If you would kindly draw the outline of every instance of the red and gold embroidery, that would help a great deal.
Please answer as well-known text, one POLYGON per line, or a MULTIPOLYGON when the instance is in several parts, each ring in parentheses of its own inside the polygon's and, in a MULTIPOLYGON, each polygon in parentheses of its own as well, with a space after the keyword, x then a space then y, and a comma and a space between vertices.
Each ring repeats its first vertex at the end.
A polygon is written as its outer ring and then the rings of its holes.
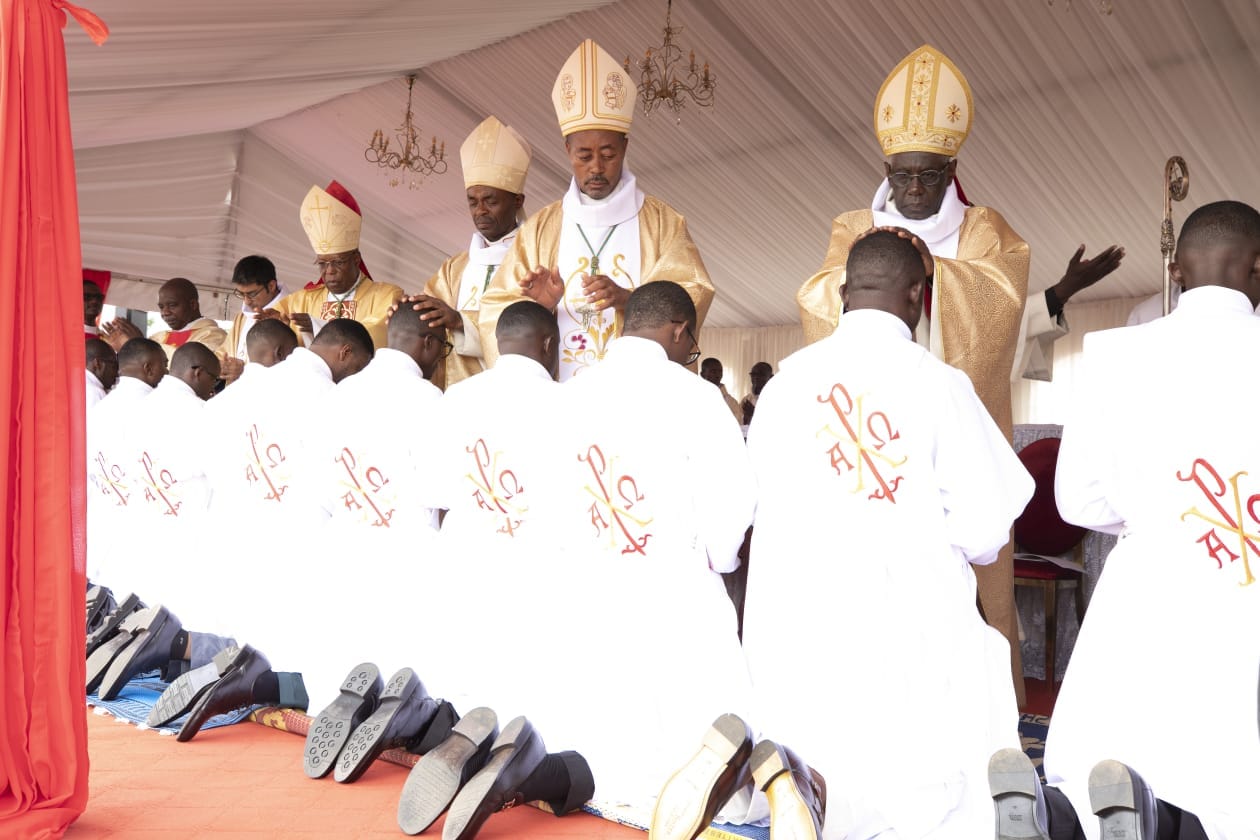
POLYGON ((1241 559, 1243 581, 1238 585, 1247 587, 1256 581, 1251 568, 1251 555, 1260 555, 1260 494, 1253 494, 1244 501, 1243 493, 1239 488, 1239 479, 1249 474, 1244 471, 1235 472, 1226 482, 1215 467, 1203 458, 1194 461, 1188 475, 1177 472, 1177 480, 1195 483, 1215 511, 1216 516, 1206 514, 1193 505, 1180 516, 1183 523, 1189 517, 1200 519, 1213 526, 1195 541, 1202 544, 1219 569, 1226 567, 1223 557, 1227 557, 1230 564, 1241 559), (1238 551, 1233 551, 1225 542, 1226 537, 1237 543, 1238 551), (1250 523, 1245 521, 1244 514, 1250 519, 1250 523))
POLYGON ((646 500, 634 477, 625 473, 619 474, 615 466, 616 458, 608 460, 598 445, 590 445, 585 456, 578 454, 578 460, 589 465, 596 486, 588 484, 583 488, 596 500, 589 506, 590 520, 598 536, 608 535, 610 546, 616 546, 619 540, 625 539, 621 554, 636 553, 646 555, 646 547, 651 534, 643 531, 654 519, 631 510, 646 500))
POLYGON ((476 475, 467 472, 465 476, 474 486, 473 497, 478 507, 496 517, 501 516, 503 521, 496 531, 513 538, 517 529, 523 524, 528 507, 523 497, 524 489, 514 471, 508 468, 499 469, 502 452, 496 451, 492 455, 484 439, 479 439, 464 450, 473 457, 476 475))
POLYGON ((121 466, 111 463, 107 465, 104 453, 98 451, 95 461, 99 469, 101 480, 98 485, 102 493, 107 496, 113 494, 115 498, 115 505, 124 507, 128 505, 129 494, 126 485, 121 482, 126 478, 121 466))
POLYGON ((390 481, 377 466, 369 466, 359 474, 357 460, 348 447, 344 447, 334 460, 342 465, 348 477, 348 482, 342 482, 348 488, 342 496, 342 502, 347 511, 357 511, 362 513, 365 505, 372 510, 375 520, 370 522, 371 526, 388 528, 395 511, 391 506, 387 511, 376 500, 380 493, 390 481))
POLYGON ((907 457, 903 456, 898 460, 882 451, 891 442, 901 437, 884 411, 864 412, 865 394, 853 399, 843 384, 835 383, 827 394, 819 395, 816 401, 830 405, 843 430, 838 433, 829 422, 816 434, 819 438, 826 434, 836 441, 827 451, 831 466, 840 477, 850 473, 856 473, 856 483, 851 492, 856 494, 866 490, 868 473, 878 486, 867 498, 873 500, 886 500, 895 505, 895 493, 903 477, 892 473, 886 478, 877 461, 894 470, 906 463, 907 457))
POLYGON ((286 459, 279 445, 274 442, 263 446, 261 453, 259 447, 261 438, 257 425, 252 424, 246 435, 250 443, 253 462, 245 467, 245 477, 251 486, 264 481, 268 490, 263 499, 281 502, 287 487, 284 483, 277 485, 277 480, 273 480, 272 472, 277 471, 286 459))
POLYGON ((321 303, 320 319, 325 321, 337 318, 345 318, 354 319, 357 311, 357 301, 353 299, 343 300, 332 299, 321 303))
POLYGON ((168 469, 155 469, 152 457, 146 450, 138 460, 144 472, 143 479, 145 483, 144 499, 148 502, 164 506, 163 515, 170 515, 178 517, 178 511, 182 503, 174 493, 174 485, 177 483, 168 469))

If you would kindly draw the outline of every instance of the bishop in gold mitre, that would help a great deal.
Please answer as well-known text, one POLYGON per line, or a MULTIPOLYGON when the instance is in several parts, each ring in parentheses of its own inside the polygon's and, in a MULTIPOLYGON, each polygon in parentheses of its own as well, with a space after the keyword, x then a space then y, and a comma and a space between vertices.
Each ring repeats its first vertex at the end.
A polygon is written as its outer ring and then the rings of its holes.
POLYGON ((363 324, 371 334, 375 348, 387 346, 386 325, 389 307, 403 296, 403 290, 398 286, 373 280, 367 270, 359 250, 362 215, 355 198, 335 179, 326 190, 312 185, 301 205, 299 217, 315 255, 315 263, 320 273, 318 280, 280 300, 274 309, 288 320, 304 343, 308 344, 326 322, 335 318, 350 318, 363 324))
POLYGON ((414 298, 429 324, 446 327, 454 348, 434 377, 434 383, 443 388, 483 371, 484 356, 478 325, 482 296, 515 239, 519 226, 524 219, 524 189, 532 154, 529 144, 511 127, 491 115, 477 126, 461 146, 460 153, 468 206, 474 229, 468 248, 447 259, 424 287, 424 294, 414 298))
MULTIPOLYGON (((841 315, 840 287, 845 284, 845 262, 856 238, 871 227, 892 226, 908 230, 930 250, 933 264, 916 339, 939 358, 967 373, 984 405, 1009 439, 1012 429, 1010 378, 1021 328, 1030 266, 1029 246, 993 208, 966 205, 955 181, 957 156, 970 131, 973 118, 973 95, 963 74, 943 53, 926 44, 906 56, 886 78, 874 102, 874 129, 885 160, 885 175, 869 208, 845 212, 834 220, 828 253, 820 270, 802 285, 797 297, 806 339, 810 343, 832 333, 841 315)), ((987 621, 1007 638, 1011 646, 1013 683, 1022 705, 1023 679, 1014 598, 1011 550, 1007 548, 992 566, 975 566, 982 607, 987 621)))
POLYGON ((561 334, 560 381, 565 381, 601 359, 610 341, 621 333, 622 311, 632 289, 654 280, 672 280, 685 288, 695 304, 700 326, 712 300, 714 289, 682 215, 658 198, 643 194, 625 163, 629 132, 637 95, 636 83, 614 58, 588 38, 568 57, 553 85, 552 100, 574 176, 564 197, 543 208, 521 226, 507 255, 482 298, 479 323, 486 365, 492 364, 497 355, 494 332, 499 315, 510 303, 528 297, 555 311, 561 334))

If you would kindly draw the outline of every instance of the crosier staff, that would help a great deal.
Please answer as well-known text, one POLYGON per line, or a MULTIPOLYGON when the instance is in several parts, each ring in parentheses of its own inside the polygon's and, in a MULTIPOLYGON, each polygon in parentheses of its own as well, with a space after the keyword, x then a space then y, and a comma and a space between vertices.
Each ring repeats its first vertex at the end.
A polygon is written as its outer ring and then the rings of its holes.
POLYGON ((1161 249, 1163 256, 1163 278, 1162 293, 1163 315, 1168 316, 1172 307, 1170 266, 1176 243, 1171 213, 1172 201, 1181 201, 1187 196, 1189 187, 1188 169, 1185 160, 1179 156, 1173 156, 1166 161, 1164 191, 1164 212, 1161 229, 1161 249))

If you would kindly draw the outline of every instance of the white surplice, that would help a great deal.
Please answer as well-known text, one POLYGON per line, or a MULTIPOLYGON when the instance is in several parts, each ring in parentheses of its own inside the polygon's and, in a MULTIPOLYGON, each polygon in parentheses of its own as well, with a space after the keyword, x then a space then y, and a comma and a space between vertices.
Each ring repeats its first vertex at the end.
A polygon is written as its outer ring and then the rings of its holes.
POLYGON ((86 408, 89 409, 105 397, 107 392, 104 386, 96 375, 90 371, 85 371, 86 399, 86 408))
POLYGON ((135 377, 121 375, 113 390, 87 411, 86 424, 86 457, 88 474, 87 549, 87 577, 93 581, 109 587, 121 596, 138 584, 131 570, 131 555, 133 551, 130 507, 140 503, 136 471, 132 468, 129 445, 132 425, 142 410, 142 404, 153 392, 153 388, 135 377))
POLYGON ((373 607, 351 622, 318 622, 306 625, 304 642, 321 653, 303 661, 302 670, 312 708, 319 709, 335 698, 346 671, 367 658, 390 674, 404 666, 414 667, 432 693, 423 665, 429 646, 421 640, 442 637, 417 633, 417 622, 424 622, 428 607, 418 608, 417 596, 429 590, 424 570, 432 563, 437 521, 435 512, 419 501, 416 470, 426 468, 429 432, 442 391, 425 379, 415 360, 400 351, 381 347, 364 370, 326 391, 309 419, 312 431, 305 446, 311 467, 312 495, 329 519, 307 551, 303 565, 308 580, 318 582, 308 591, 312 603, 321 603, 320 591, 331 581, 345 580, 347 568, 353 568, 356 581, 371 582, 373 607))
POLYGON ((565 744, 582 752, 593 768, 599 799, 648 803, 669 775, 694 752, 696 739, 721 712, 747 713, 749 685, 736 630, 736 616, 718 571, 732 571, 755 504, 755 487, 740 431, 716 388, 670 360, 656 341, 627 336, 613 340, 603 360, 562 387, 553 456, 555 485, 545 499, 531 498, 531 508, 545 511, 546 525, 555 528, 554 553, 565 556, 569 570, 550 579, 570 591, 571 644, 565 651, 582 670, 568 691, 569 714, 548 722, 549 730, 563 731, 565 744))
POLYGON ((334 386, 330 369, 318 355, 300 346, 285 360, 269 368, 248 364, 242 377, 209 402, 205 419, 212 432, 207 470, 213 492, 211 512, 217 522, 229 523, 234 535, 222 547, 213 581, 230 635, 261 650, 277 670, 302 671, 304 663, 320 664, 319 646, 305 643, 303 629, 311 620, 312 593, 342 588, 348 580, 344 573, 332 581, 307 573, 312 554, 322 549, 323 523, 327 518, 317 500, 309 464, 310 446, 325 419, 321 412, 324 396, 334 386))
POLYGON ((870 838, 889 830, 895 838, 992 838, 993 814, 986 777, 988 758, 996 748, 1020 745, 1006 642, 978 616, 972 563, 991 563, 1008 539, 1008 528, 1031 496, 1033 483, 962 373, 932 357, 893 314, 857 309, 842 317, 834 334, 786 358, 761 394, 747 441, 759 491, 745 610, 744 640, 756 698, 755 728, 791 747, 824 776, 829 788, 826 837, 870 838))
MULTIPOLYGON (((549 473, 556 467, 547 444, 550 426, 560 421, 556 410, 561 388, 541 365, 524 355, 502 354, 490 370, 452 385, 442 398, 425 456, 426 503, 444 510, 437 564, 426 571, 451 593, 477 593, 478 620, 471 622, 458 618, 468 608, 464 598, 431 598, 422 619, 429 627, 451 620, 462 632, 444 634, 444 643, 432 651, 426 664, 438 690, 460 708, 489 704, 503 720, 525 713, 541 727, 547 715, 549 679, 538 679, 538 663, 568 646, 569 623, 555 621, 568 613, 572 590, 558 582, 554 566, 547 565, 548 546, 534 521, 534 501, 544 496, 549 473), (516 654, 501 656, 508 639, 516 654), (530 620, 521 621, 521 609, 529 608, 530 620), (443 617, 443 608, 454 607, 457 613, 443 617)), ((552 733, 542 729, 552 749, 559 748, 552 733)))
POLYGON ((1045 765, 1050 783, 1060 782, 1080 814, 1088 837, 1098 837, 1097 820, 1090 814, 1086 780, 1092 765, 1105 757, 1126 762, 1142 775, 1160 798, 1198 815, 1210 838, 1241 840, 1260 837, 1260 739, 1257 735, 1257 676, 1260 672, 1260 512, 1260 449, 1249 370, 1260 353, 1260 322, 1244 294, 1216 286, 1186 290, 1171 315, 1139 326, 1093 333, 1085 339, 1082 387, 1064 430, 1056 478, 1056 499, 1066 521, 1120 535, 1093 595, 1062 686, 1048 738, 1045 765))

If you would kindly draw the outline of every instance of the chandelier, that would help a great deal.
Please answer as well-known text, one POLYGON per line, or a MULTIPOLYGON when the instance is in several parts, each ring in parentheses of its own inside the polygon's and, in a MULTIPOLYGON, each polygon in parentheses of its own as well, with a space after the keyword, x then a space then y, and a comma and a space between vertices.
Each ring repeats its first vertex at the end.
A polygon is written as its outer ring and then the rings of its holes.
MULTIPOLYGON (((1103 15, 1112 15, 1113 11, 1113 5, 1112 0, 1096 0, 1096 5, 1099 13, 1103 15)), ((1072 0, 1065 0, 1064 6, 1070 11, 1072 0)), ((1055 4, 1055 0, 1047 0, 1048 5, 1052 8, 1055 4)))
MULTIPOLYGON (((676 113, 680 113, 688 98, 699 107, 710 107, 713 103, 716 79, 706 60, 701 70, 697 65, 694 50, 690 51, 688 63, 682 64, 683 51, 674 41, 674 36, 682 32, 682 27, 673 27, 671 22, 672 0, 667 0, 667 12, 662 45, 647 49, 644 58, 633 65, 639 72, 638 95, 644 114, 665 103, 676 113)), ((628 56, 623 64, 627 74, 631 72, 631 62, 628 56)))
POLYGON ((374 133, 370 143, 364 154, 366 160, 384 169, 397 170, 387 174, 390 185, 395 187, 406 181, 410 190, 418 189, 424 176, 431 174, 441 175, 447 171, 447 164, 444 158, 444 140, 439 147, 436 137, 432 137, 428 155, 423 154, 417 130, 413 123, 412 92, 416 76, 411 74, 407 77, 408 87, 408 101, 403 123, 397 130, 396 137, 398 151, 390 150, 390 139, 378 128, 374 133), (409 177, 406 173, 417 175, 420 179, 409 177))

